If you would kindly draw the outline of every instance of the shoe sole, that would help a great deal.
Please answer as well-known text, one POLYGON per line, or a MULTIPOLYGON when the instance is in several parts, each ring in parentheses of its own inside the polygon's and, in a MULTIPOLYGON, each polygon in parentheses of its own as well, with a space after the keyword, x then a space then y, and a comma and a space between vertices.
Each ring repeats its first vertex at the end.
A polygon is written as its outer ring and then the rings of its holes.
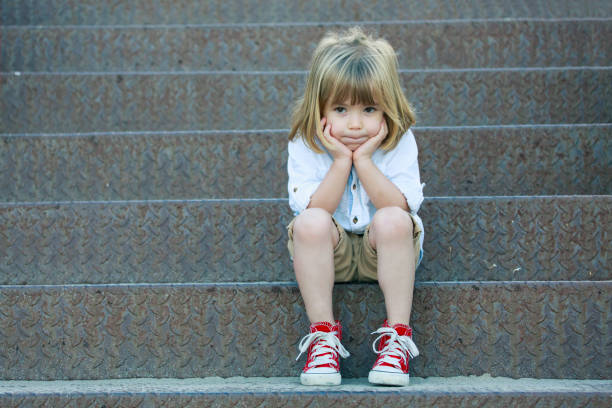
POLYGON ((378 371, 373 370, 369 372, 368 381, 373 384, 381 385, 404 386, 409 385, 409 374, 392 373, 388 372, 378 371))
POLYGON ((324 374, 320 373, 312 374, 302 373, 300 376, 300 380, 302 385, 341 385, 341 377, 340 373, 330 373, 324 374))

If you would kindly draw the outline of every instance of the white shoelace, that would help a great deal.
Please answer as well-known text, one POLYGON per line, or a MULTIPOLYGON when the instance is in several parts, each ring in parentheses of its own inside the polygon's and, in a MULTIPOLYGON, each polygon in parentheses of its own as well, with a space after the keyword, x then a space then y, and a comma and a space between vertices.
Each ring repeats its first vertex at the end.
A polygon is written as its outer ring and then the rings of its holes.
POLYGON ((303 337, 298 346, 300 353, 296 359, 297 361, 303 353, 308 350, 311 344, 320 341, 314 345, 311 356, 313 357, 312 362, 307 366, 312 367, 328 364, 332 364, 335 368, 338 365, 332 356, 338 354, 345 359, 351 355, 342 345, 336 334, 338 332, 324 332, 318 331, 303 337))
POLYGON ((371 334, 381 334, 373 341, 373 351, 377 354, 384 354, 383 358, 378 363, 387 363, 399 369, 401 369, 399 362, 400 359, 406 362, 406 352, 412 359, 420 354, 415 344, 409 336, 399 336, 396 331, 396 330, 390 327, 382 327, 371 334), (377 351, 376 343, 385 336, 390 336, 386 346, 381 351, 377 351))

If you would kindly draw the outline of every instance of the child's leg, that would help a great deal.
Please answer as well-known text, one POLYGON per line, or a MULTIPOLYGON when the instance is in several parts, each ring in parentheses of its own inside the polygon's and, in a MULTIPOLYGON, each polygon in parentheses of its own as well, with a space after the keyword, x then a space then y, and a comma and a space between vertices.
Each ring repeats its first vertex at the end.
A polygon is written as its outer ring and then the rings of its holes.
POLYGON ((296 219, 293 226, 294 271, 305 306, 308 317, 311 323, 320 322, 327 322, 334 323, 334 319, 332 307, 332 294, 334 283, 334 258, 333 251, 339 241, 339 234, 329 213, 322 209, 313 208, 304 210, 296 219))
POLYGON ((377 251, 378 265, 377 269, 378 281, 384 296, 389 326, 399 323, 409 325, 412 304, 415 275, 415 252, 412 241, 413 233, 413 224, 410 214, 398 207, 386 207, 378 210, 372 220, 369 233, 369 244, 377 251))

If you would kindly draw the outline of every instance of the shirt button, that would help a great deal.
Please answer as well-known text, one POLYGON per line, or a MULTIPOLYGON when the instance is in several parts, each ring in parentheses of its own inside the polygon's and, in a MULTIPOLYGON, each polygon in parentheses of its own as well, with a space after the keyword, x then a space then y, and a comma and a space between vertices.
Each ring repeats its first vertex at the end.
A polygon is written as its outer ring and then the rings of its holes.
POLYGON ((352 189, 355 190, 356 188, 356 184, 353 184, 352 189))
POLYGON ((353 218, 353 222, 355 225, 358 221, 358 218, 356 217, 353 218))

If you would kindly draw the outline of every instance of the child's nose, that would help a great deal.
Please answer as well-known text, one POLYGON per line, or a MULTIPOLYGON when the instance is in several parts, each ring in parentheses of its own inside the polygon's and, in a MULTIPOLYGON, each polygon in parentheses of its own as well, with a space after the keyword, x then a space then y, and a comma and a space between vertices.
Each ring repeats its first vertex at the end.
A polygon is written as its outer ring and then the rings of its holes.
POLYGON ((356 113, 354 114, 350 114, 349 116, 348 125, 349 129, 360 129, 362 124, 361 115, 360 115, 356 113))

